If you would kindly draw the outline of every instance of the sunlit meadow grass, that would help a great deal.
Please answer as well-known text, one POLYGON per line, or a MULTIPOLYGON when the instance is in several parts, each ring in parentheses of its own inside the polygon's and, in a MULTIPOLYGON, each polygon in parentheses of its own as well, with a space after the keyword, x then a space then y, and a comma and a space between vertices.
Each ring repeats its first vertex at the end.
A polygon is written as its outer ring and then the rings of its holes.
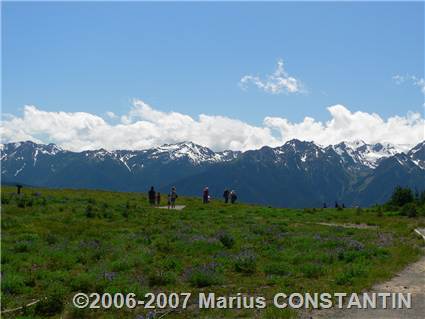
MULTIPOLYGON (((74 292, 133 292, 142 297, 145 292, 189 292, 210 291, 225 295, 241 292, 271 297, 275 292, 356 292, 369 288, 375 283, 389 278, 409 263, 419 259, 423 242, 412 232, 414 228, 424 224, 424 218, 411 219, 399 216, 394 212, 378 212, 371 209, 298 209, 280 209, 241 204, 225 204, 215 200, 204 206, 199 198, 178 198, 178 204, 187 205, 183 211, 166 210, 149 207, 145 194, 82 190, 24 189, 23 196, 16 196, 14 188, 2 187, 2 254, 1 258, 2 310, 14 308, 45 297, 55 302, 47 301, 20 311, 4 315, 5 318, 47 318, 134 318, 147 312, 142 307, 131 310, 76 310, 70 303, 74 292), (335 227, 318 224, 319 222, 365 224, 378 226, 363 229, 335 227)), ((221 317, 252 317, 254 311, 257 317, 272 318, 291 318, 294 312, 273 309, 257 310, 218 310, 200 311, 193 307, 185 311, 173 311, 166 318, 221 317)))

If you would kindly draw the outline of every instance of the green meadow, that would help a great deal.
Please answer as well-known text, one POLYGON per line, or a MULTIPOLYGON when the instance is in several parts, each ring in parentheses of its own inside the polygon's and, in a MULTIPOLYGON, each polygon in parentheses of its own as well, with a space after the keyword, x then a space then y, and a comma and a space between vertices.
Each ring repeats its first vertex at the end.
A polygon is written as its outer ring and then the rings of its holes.
MULTIPOLYGON (((380 207, 365 209, 356 208, 334 209, 289 209, 265 207, 238 203, 233 205, 215 201, 203 205, 200 198, 179 197, 177 204, 187 206, 181 211, 153 208, 148 205, 145 194, 86 190, 24 188, 21 197, 15 194, 16 188, 3 187, 1 197, 1 303, 2 311, 25 305, 34 300, 42 300, 36 304, 16 311, 2 314, 6 318, 145 318, 149 311, 140 306, 133 309, 99 309, 81 310, 72 306, 71 299, 76 292, 111 292, 134 293, 141 298, 148 292, 214 292, 220 295, 234 295, 238 292, 270 298, 277 292, 359 292, 390 278, 408 264, 417 260, 423 252, 424 241, 413 233, 414 227, 425 227, 425 218, 400 216, 397 211, 386 211, 380 207), (357 225, 360 227, 344 227, 319 223, 357 225)), ((296 318, 295 311, 278 310, 269 307, 261 310, 200 310, 192 306, 187 309, 168 312, 161 310, 154 317, 179 318, 296 318)))

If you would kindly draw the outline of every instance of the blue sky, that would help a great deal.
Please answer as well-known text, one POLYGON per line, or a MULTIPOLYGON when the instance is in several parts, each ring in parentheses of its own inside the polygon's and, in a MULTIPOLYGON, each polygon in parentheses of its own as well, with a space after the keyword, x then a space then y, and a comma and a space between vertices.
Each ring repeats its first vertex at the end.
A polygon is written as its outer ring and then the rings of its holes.
POLYGON ((2 112, 18 116, 22 115, 24 105, 30 104, 48 112, 88 112, 105 118, 107 110, 119 115, 127 114, 131 107, 130 100, 137 97, 162 112, 176 111, 196 118, 200 113, 235 118, 253 125, 260 125, 267 116, 285 118, 296 123, 308 115, 319 121, 327 121, 330 117, 327 107, 341 103, 352 111, 375 112, 385 119, 395 115, 404 115, 409 111, 423 113, 424 94, 410 79, 398 84, 391 78, 396 75, 424 78, 424 3, 202 3, 143 3, 137 2, 115 3, 59 3, 41 3, 3 3, 2 14, 2 112), (244 90, 238 83, 244 75, 257 76, 262 79, 274 72, 278 59, 283 59, 285 72, 303 84, 306 92, 273 94, 250 85, 244 90))

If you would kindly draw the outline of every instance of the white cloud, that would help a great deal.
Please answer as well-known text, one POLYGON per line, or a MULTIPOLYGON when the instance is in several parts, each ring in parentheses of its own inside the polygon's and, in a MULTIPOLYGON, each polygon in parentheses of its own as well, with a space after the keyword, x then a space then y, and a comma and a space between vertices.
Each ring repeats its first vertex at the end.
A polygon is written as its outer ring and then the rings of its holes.
POLYGON ((323 123, 307 116, 301 123, 291 123, 287 120, 282 118, 270 117, 265 118, 264 122, 267 127, 274 128, 279 131, 280 135, 286 139, 296 138, 302 140, 314 141, 323 145, 334 144, 344 141, 363 140, 368 143, 387 142, 412 146, 425 139, 425 119, 418 113, 409 112, 406 116, 394 116, 385 120, 375 113, 359 112, 352 112, 342 105, 335 105, 327 108, 331 116, 331 120, 323 123))
POLYGON ((392 78, 397 85, 398 83, 398 85, 403 83, 405 80, 405 76, 399 75, 394 75, 392 78))
POLYGON ((425 93, 425 82, 424 78, 420 78, 414 75, 410 75, 406 74, 408 75, 395 75, 391 78, 395 81, 396 84, 402 84, 406 82, 410 82, 411 83, 415 86, 419 88, 424 95, 425 93))
POLYGON ((114 112, 108 111, 107 110, 106 115, 111 119, 116 119, 118 117, 114 112))
POLYGON ((422 93, 425 94, 425 82, 424 78, 416 78, 414 81, 414 85, 418 86, 421 90, 422 93))
POLYGON ((277 67, 273 74, 269 75, 264 79, 259 78, 261 77, 250 75, 246 75, 241 78, 239 84, 243 89, 247 89, 248 85, 252 84, 265 92, 274 94, 287 93, 299 93, 304 92, 301 82, 295 78, 290 76, 285 70, 283 60, 279 59, 277 63, 277 67))
POLYGON ((144 149, 168 143, 191 141, 218 150, 230 149, 237 150, 255 149, 265 145, 276 146, 294 138, 316 142, 325 145, 357 139, 372 143, 379 142, 389 142, 412 146, 425 139, 425 119, 418 113, 408 113, 404 116, 394 116, 385 120, 375 113, 359 112, 352 112, 343 105, 335 105, 327 108, 331 117, 329 121, 322 122, 306 116, 302 122, 292 123, 287 119, 279 117, 266 117, 262 125, 256 126, 234 119, 222 116, 201 114, 196 118, 177 112, 164 112, 157 110, 140 100, 134 100, 133 105, 129 112, 121 117, 118 123, 112 125, 97 115, 84 112, 73 113, 44 111, 34 106, 25 106, 23 116, 9 116, 4 118, 0 128, 3 142, 30 140, 41 143, 55 143, 66 149, 77 151, 87 149, 144 149))

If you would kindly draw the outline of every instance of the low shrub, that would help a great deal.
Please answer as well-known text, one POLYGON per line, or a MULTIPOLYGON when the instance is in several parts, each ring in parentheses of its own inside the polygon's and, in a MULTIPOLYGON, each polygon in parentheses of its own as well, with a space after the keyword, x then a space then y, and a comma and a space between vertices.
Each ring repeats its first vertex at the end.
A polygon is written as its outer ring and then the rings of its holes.
POLYGON ((18 275, 12 274, 7 274, 2 280, 1 285, 1 289, 3 293, 13 294, 17 294, 22 293, 25 287, 25 283, 24 278, 18 275))
POLYGON ((311 263, 309 264, 304 264, 301 268, 302 273, 308 278, 317 278, 323 273, 322 268, 320 265, 316 264, 311 264, 311 263))
POLYGON ((353 262, 356 259, 362 255, 362 254, 357 251, 353 250, 345 250, 338 253, 338 259, 346 262, 349 263, 353 262))
POLYGON ((8 205, 10 203, 10 199, 4 196, 1 196, 1 204, 4 205, 8 205))
POLYGON ((17 200, 17 206, 20 208, 25 208, 26 206, 26 202, 24 198, 23 197, 19 197, 17 200))
POLYGON ((235 242, 235 241, 234 237, 230 234, 226 232, 220 232, 218 236, 219 241, 223 244, 224 247, 230 249, 234 246, 235 242))
POLYGON ((173 271, 177 270, 181 270, 181 263, 177 260, 175 258, 169 257, 164 257, 161 262, 161 268, 162 268, 166 270, 173 270, 173 271))
POLYGON ((35 313, 40 316, 45 317, 49 317, 57 314, 62 313, 65 304, 64 303, 66 292, 61 286, 57 285, 52 285, 49 290, 45 299, 41 299, 41 301, 36 304, 35 309, 35 313))
POLYGON ((130 209, 126 208, 122 211, 122 216, 126 219, 130 218, 129 217, 129 210, 130 209))
POLYGON ((303 213, 310 214, 312 214, 316 211, 314 209, 306 208, 304 208, 303 211, 303 213))
POLYGON ((129 270, 132 266, 132 264, 130 260, 126 259, 122 258, 124 259, 119 259, 114 261, 111 263, 111 267, 112 271, 116 271, 116 272, 129 270))
POLYGON ((149 286, 151 287, 158 286, 162 286, 170 284, 174 284, 177 280, 177 277, 175 273, 171 271, 163 271, 159 270, 161 271, 155 271, 148 276, 149 286))
POLYGON ((280 262, 271 262, 273 263, 268 263, 264 268, 264 272, 269 275, 287 276, 291 274, 290 270, 290 266, 288 264, 280 262))
POLYGON ((70 285, 73 291, 87 292, 91 292, 94 290, 94 286, 97 280, 96 276, 93 275, 88 273, 80 273, 79 275, 73 276, 70 282, 70 285))
POLYGON ((46 241, 49 245, 53 245, 57 243, 58 241, 58 237, 51 233, 48 233, 46 237, 46 241))
POLYGON ((156 239, 153 243, 154 247, 160 252, 165 253, 170 253, 168 252, 172 251, 172 246, 170 242, 167 238, 163 238, 159 237, 161 238, 156 238, 156 239))
POLYGON ((206 265, 202 265, 190 270, 188 276, 188 280, 192 286, 199 288, 212 286, 220 284, 224 281, 221 275, 217 270, 215 264, 208 264, 206 265))
POLYGON ((20 241, 15 244, 14 250, 18 253, 30 252, 31 248, 31 243, 28 241, 20 241))
POLYGON ((94 211, 94 210, 93 206, 89 204, 90 205, 87 205, 85 212, 86 217, 89 218, 94 218, 96 215, 94 211))
POLYGON ((412 218, 416 217, 417 215, 417 211, 416 207, 414 203, 407 203, 402 207, 400 211, 400 215, 406 216, 412 218))
POLYGON ((247 252, 243 252, 236 257, 234 264, 234 268, 236 272, 239 272, 247 274, 251 274, 256 272, 256 265, 257 267, 256 261, 256 257, 253 252, 245 251, 247 252))

